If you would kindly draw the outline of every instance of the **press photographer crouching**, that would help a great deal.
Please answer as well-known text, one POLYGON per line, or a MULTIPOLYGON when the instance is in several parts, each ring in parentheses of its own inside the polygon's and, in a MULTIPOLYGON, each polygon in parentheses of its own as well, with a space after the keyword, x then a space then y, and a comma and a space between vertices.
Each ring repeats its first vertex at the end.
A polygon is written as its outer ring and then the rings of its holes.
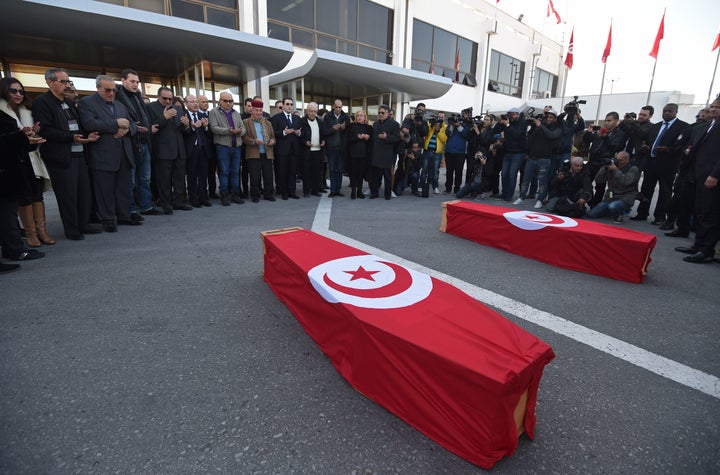
POLYGON ((595 176, 596 184, 607 185, 603 200, 590 210, 587 216, 592 219, 609 215, 613 217, 613 222, 618 224, 623 222, 623 214, 633 206, 635 199, 640 173, 638 167, 630 165, 630 156, 625 150, 617 153, 614 159, 605 159, 602 166, 595 176))
POLYGON ((553 179, 550 185, 550 198, 546 206, 546 210, 559 215, 577 218, 583 217, 586 213, 586 203, 592 198, 592 182, 588 170, 584 165, 582 157, 575 157, 571 158, 568 162, 564 164, 553 179))
POLYGON ((477 151, 474 157, 473 176, 471 180, 456 193, 456 197, 460 199, 471 193, 477 193, 479 199, 486 198, 489 194, 489 187, 488 178, 483 170, 487 163, 488 159, 481 151, 477 151))
POLYGON ((394 193, 399 197, 409 185, 414 196, 421 196, 418 190, 419 182, 420 170, 422 162, 422 154, 423 150, 420 146, 417 140, 406 139, 405 137, 409 137, 405 126, 400 133, 402 138, 400 144, 398 165, 396 170, 394 180, 395 186, 394 193))

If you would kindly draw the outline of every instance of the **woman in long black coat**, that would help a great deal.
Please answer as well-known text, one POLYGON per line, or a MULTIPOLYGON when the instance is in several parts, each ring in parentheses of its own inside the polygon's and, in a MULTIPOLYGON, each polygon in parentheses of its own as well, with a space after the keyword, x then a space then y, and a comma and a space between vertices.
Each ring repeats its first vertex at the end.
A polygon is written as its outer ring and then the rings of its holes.
POLYGON ((363 179, 370 165, 371 147, 373 129, 367 122, 367 116, 363 110, 359 110, 355 112, 355 121, 351 124, 347 131, 349 166, 349 173, 351 192, 351 199, 359 198, 362 199, 366 196, 362 193, 363 179))

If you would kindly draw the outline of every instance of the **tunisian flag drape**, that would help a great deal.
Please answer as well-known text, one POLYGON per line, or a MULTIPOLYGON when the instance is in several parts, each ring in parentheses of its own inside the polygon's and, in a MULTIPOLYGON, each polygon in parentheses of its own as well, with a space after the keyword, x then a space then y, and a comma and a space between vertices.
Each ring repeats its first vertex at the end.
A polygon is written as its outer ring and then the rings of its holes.
POLYGON ((512 455, 518 445, 518 435, 524 431, 532 438, 534 434, 537 391, 544 366, 554 358, 553 350, 539 339, 454 287, 427 275, 303 229, 295 229, 263 233, 265 281, 331 361, 338 372, 356 389, 452 452, 484 468, 489 468, 502 457, 512 455))

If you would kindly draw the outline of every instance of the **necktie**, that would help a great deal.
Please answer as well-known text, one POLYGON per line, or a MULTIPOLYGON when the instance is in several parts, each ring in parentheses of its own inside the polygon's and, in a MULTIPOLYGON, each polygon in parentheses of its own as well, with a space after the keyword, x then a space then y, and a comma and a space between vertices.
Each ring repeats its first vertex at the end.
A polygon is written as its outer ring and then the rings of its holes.
POLYGON ((668 127, 669 123, 668 122, 664 122, 662 127, 652 147, 651 154, 652 157, 656 157, 655 149, 658 145, 659 144, 662 137, 666 131, 668 127))
POLYGON ((197 117, 196 113, 193 113, 192 115, 193 119, 193 123, 197 122, 197 117))
POLYGON ((292 121, 291 116, 292 115, 288 114, 286 116, 288 123, 289 127, 292 128, 292 121))
POLYGON ((115 115, 115 110, 113 102, 109 101, 108 100, 107 105, 108 107, 110 112, 114 117, 115 115))

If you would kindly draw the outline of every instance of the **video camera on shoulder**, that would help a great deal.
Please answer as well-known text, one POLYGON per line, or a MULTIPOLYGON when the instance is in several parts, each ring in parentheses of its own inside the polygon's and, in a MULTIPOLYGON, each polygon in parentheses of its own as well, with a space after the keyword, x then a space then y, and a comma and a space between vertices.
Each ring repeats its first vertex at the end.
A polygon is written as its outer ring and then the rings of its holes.
POLYGON ((567 117, 573 117, 579 114, 579 105, 588 103, 586 100, 580 100, 578 97, 580 96, 573 96, 573 99, 564 106, 564 110, 567 117))
POLYGON ((603 158, 602 162, 604 166, 615 165, 617 164, 617 159, 614 157, 610 157, 612 158, 603 158))

